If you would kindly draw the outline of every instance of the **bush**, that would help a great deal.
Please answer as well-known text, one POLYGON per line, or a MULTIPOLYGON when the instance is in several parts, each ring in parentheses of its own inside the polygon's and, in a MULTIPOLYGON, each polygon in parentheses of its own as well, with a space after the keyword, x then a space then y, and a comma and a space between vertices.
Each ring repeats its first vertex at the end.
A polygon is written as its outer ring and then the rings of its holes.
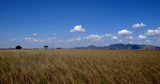
POLYGON ((17 45, 15 49, 21 49, 23 48, 19 45, 17 45))
POLYGON ((61 48, 57 47, 59 48, 56 49, 63 49, 61 48))

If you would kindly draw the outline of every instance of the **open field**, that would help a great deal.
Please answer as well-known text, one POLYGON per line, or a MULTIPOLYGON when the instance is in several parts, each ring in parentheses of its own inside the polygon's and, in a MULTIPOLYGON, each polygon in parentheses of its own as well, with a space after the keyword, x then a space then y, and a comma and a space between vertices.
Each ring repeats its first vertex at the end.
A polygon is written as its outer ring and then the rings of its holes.
POLYGON ((41 49, 37 50, 0 50, 0 83, 3 84, 25 84, 23 83, 42 84, 46 83, 48 84, 52 83, 53 84, 83 84, 87 83, 92 84, 111 84, 116 83, 114 84, 120 83, 129 84, 160 84, 160 51, 158 50, 116 50, 94 49, 48 49, 46 50, 41 49))

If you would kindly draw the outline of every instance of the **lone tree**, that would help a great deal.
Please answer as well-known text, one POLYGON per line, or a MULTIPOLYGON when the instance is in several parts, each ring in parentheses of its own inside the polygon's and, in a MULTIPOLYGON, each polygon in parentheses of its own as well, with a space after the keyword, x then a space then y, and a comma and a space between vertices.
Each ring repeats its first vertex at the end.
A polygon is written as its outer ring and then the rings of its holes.
POLYGON ((19 45, 17 45, 15 49, 21 49, 23 48, 19 45))
POLYGON ((48 45, 45 45, 44 48, 47 49, 48 47, 48 45))

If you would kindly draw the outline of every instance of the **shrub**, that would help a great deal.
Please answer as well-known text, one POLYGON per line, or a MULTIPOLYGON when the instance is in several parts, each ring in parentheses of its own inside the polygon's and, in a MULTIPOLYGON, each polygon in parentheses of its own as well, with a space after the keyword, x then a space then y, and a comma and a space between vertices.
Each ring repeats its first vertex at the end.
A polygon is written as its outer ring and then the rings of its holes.
POLYGON ((17 45, 15 49, 21 49, 23 48, 19 45, 17 45))

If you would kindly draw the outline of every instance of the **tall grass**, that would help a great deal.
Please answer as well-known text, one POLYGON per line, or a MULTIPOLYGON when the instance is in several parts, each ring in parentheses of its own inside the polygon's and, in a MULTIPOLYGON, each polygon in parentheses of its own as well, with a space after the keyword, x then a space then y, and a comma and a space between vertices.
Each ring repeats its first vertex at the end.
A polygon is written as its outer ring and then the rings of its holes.
POLYGON ((0 53, 0 83, 3 84, 21 84, 28 83, 37 84, 35 83, 42 84, 49 83, 56 84, 83 84, 87 83, 92 84, 110 84, 114 83, 135 84, 139 83, 144 84, 160 84, 160 51, 156 50, 117 50, 83 49, 58 49, 60 50, 53 49, 50 49, 46 50, 1 50, 0 53))

